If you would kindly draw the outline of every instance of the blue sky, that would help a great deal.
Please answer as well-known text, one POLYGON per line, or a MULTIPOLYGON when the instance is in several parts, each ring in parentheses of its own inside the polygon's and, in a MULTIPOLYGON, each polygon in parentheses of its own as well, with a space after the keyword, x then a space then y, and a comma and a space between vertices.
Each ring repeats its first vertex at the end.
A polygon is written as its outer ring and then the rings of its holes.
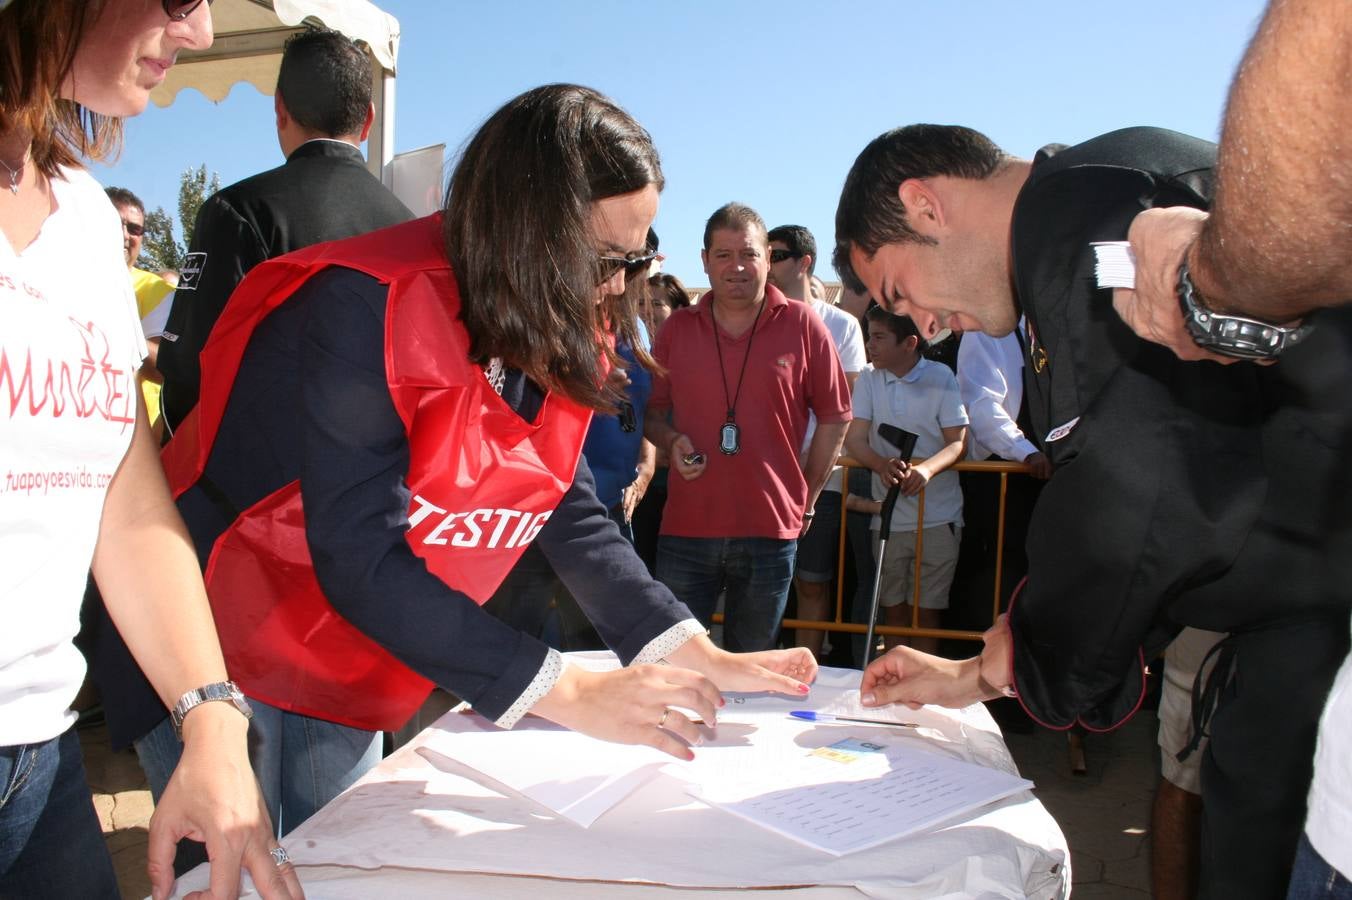
MULTIPOLYGON (((983 130, 1010 152, 1026 156, 1048 141, 1072 143, 1118 127, 1151 123, 1215 140, 1230 78, 1263 10, 1262 0, 1147 0, 1112 4, 1087 0, 876 2, 865 0, 759 3, 701 0, 674 2, 465 2, 461 0, 376 0, 401 23, 395 150, 446 143, 449 157, 500 104, 529 87, 552 81, 579 81, 611 95, 649 129, 662 155, 667 182, 656 224, 670 271, 691 285, 707 284, 698 258, 704 222, 721 203, 736 199, 754 206, 771 225, 794 223, 808 226, 829 253, 838 191, 852 160, 869 140, 893 126, 920 121, 964 124, 983 130)), ((204 163, 227 183, 281 163, 269 98, 241 84, 219 105, 187 90, 167 109, 154 108, 127 124, 124 154, 114 166, 94 169, 101 181, 129 187, 148 203, 175 212, 179 172, 204 163)), ((834 281, 828 265, 818 273, 834 281)))

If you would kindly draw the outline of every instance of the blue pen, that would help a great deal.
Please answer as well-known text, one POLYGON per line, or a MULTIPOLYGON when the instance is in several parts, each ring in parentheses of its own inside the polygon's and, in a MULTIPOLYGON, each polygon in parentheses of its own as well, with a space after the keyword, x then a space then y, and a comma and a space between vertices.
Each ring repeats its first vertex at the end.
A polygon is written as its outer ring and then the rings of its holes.
POLYGON ((915 728, 919 727, 918 723, 893 721, 854 717, 842 716, 812 711, 800 710, 790 711, 791 716, 800 719, 817 722, 841 722, 869 724, 898 727, 915 728))

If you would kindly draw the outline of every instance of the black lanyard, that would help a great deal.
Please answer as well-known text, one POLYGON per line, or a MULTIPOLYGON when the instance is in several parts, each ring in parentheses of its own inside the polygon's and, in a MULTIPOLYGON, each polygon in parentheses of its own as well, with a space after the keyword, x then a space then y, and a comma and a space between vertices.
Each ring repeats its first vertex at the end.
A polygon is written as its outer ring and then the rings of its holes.
POLYGON ((720 432, 719 448, 722 453, 730 455, 738 453, 740 446, 740 436, 739 429, 735 421, 735 411, 741 388, 744 381, 745 371, 756 332, 760 316, 768 302, 767 298, 762 298, 761 304, 754 319, 737 384, 736 390, 730 400, 728 396, 728 387, 721 349, 721 340, 719 334, 719 326, 711 308, 710 312, 715 340, 727 411, 725 423, 720 432))

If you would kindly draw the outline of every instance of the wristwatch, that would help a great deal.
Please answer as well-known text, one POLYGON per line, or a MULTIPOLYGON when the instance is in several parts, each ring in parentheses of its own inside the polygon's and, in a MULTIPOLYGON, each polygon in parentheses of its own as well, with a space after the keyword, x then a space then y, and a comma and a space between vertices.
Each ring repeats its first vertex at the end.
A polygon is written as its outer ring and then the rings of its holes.
POLYGON ((188 691, 180 698, 171 711, 171 717, 177 737, 182 741, 182 724, 187 713, 197 706, 207 702, 218 701, 230 702, 247 720, 252 718, 252 708, 245 697, 232 680, 213 683, 188 691))
POLYGON ((1177 290, 1186 328, 1193 339, 1199 346, 1220 354, 1242 359, 1257 360, 1274 360, 1287 348, 1303 340, 1312 329, 1309 325, 1288 326, 1276 325, 1245 317, 1218 313, 1206 308, 1205 302, 1192 283, 1186 258, 1180 267, 1177 290))

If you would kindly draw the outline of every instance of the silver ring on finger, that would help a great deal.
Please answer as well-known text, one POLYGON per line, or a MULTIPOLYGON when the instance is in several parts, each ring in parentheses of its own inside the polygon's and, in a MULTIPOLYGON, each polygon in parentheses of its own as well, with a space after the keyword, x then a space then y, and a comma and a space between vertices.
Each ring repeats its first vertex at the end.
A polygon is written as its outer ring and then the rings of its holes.
POLYGON ((656 726, 659 729, 663 729, 668 716, 670 712, 670 708, 665 708, 656 726))
POLYGON ((269 851, 275 866, 279 867, 292 863, 289 855, 285 848, 278 846, 273 848, 269 851))

